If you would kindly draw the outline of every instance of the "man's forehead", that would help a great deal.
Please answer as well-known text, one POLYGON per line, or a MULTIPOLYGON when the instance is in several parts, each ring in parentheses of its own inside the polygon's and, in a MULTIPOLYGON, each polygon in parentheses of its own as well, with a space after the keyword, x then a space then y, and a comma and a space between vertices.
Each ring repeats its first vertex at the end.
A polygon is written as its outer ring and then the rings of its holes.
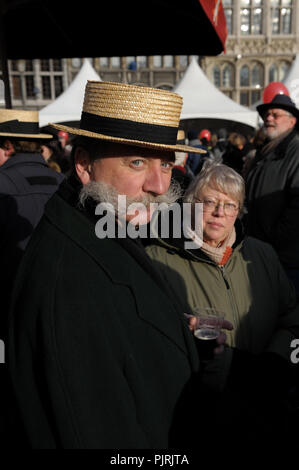
POLYGON ((273 112, 275 113, 281 111, 283 111, 283 108, 269 108, 266 112, 266 114, 273 112))
POLYGON ((153 148, 135 146, 120 144, 112 143, 106 147, 105 152, 106 156, 113 157, 113 156, 118 157, 136 157, 149 158, 153 158, 171 161, 175 161, 175 152, 167 151, 159 149, 151 149, 153 148))

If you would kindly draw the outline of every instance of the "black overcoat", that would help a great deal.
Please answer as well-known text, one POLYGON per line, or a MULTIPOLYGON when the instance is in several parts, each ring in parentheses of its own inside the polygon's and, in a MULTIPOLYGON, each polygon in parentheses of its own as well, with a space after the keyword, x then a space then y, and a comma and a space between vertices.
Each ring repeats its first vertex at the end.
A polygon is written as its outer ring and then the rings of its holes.
POLYGON ((247 220, 247 231, 249 235, 271 244, 276 251, 282 264, 287 268, 299 268, 299 183, 299 138, 294 129, 289 135, 282 140, 274 150, 263 157, 257 152, 254 164, 247 177, 246 186, 248 215, 247 220))
POLYGON ((164 289, 118 241, 111 239, 100 240, 96 237, 94 223, 68 201, 61 189, 48 202, 44 216, 33 236, 23 259, 15 287, 13 306, 10 319, 9 368, 22 420, 30 446, 34 448, 162 448, 185 446, 191 421, 197 393, 196 388, 199 363, 192 336, 182 315, 168 297, 164 289))

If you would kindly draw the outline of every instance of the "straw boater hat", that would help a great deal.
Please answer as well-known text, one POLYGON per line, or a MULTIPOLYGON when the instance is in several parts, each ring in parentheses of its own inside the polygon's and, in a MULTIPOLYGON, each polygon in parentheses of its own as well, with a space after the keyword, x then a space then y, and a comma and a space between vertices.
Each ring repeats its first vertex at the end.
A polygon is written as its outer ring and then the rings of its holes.
POLYGON ((0 109, 0 136, 11 137, 25 138, 40 139, 53 139, 53 136, 49 134, 41 134, 39 130, 39 118, 38 111, 30 111, 10 109, 0 109))
POLYGON ((207 153, 203 150, 176 143, 182 105, 182 97, 175 93, 164 90, 140 86, 136 86, 113 82, 88 81, 86 86, 83 107, 80 124, 80 128, 74 128, 58 124, 49 124, 55 128, 74 134, 112 142, 116 142, 136 146, 146 147, 159 150, 201 153, 207 153))

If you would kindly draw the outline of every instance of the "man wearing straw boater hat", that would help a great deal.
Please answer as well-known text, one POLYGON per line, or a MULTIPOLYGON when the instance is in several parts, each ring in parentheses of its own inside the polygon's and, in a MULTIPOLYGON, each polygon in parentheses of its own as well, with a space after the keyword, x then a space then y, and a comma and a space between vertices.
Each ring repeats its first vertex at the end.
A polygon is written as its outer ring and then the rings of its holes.
MULTIPOLYGON (((46 202, 55 191, 63 178, 48 167, 40 152, 42 142, 52 139, 52 135, 40 133, 38 111, 31 111, 8 109, 0 109, 0 222, 1 260, 2 268, 0 276, 0 291, 1 303, 0 326, 0 341, 6 346, 7 332, 7 320, 13 284, 19 262, 32 233, 43 213, 46 202)), ((4 429, 2 413, 8 411, 8 397, 10 393, 6 390, 7 380, 4 376, 6 372, 6 364, 0 364, 1 383, 0 392, 0 437, 2 444, 6 442, 7 436, 4 429)), ((3 349, 7 352, 7 346, 3 349)), ((4 358, 0 357, 0 363, 4 358)))
POLYGON ((198 394, 199 360, 193 338, 181 312, 167 294, 167 287, 145 253, 141 240, 123 234, 122 229, 129 225, 133 215, 128 213, 121 217, 117 210, 115 227, 122 234, 101 239, 97 226, 103 214, 97 205, 103 201, 114 208, 118 195, 126 196, 130 202, 142 203, 145 208, 143 223, 150 220, 149 204, 158 201, 172 202, 179 195, 169 188, 175 151, 185 152, 194 149, 176 143, 182 100, 177 94, 163 90, 105 82, 87 82, 80 128, 52 125, 57 129, 78 135, 78 141, 74 147, 74 171, 47 204, 44 216, 28 247, 15 285, 14 304, 10 327, 9 364, 12 381, 28 443, 33 448, 149 448, 153 449, 190 445, 191 428, 190 424, 198 394))

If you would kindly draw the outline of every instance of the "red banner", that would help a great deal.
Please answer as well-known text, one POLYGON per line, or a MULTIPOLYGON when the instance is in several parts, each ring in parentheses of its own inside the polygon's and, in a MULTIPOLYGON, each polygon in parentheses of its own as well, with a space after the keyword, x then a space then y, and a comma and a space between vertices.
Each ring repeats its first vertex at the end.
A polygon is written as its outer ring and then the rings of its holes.
POLYGON ((223 45, 224 50, 225 52, 225 44, 227 36, 227 31, 225 14, 223 9, 222 0, 198 0, 212 24, 223 45))

